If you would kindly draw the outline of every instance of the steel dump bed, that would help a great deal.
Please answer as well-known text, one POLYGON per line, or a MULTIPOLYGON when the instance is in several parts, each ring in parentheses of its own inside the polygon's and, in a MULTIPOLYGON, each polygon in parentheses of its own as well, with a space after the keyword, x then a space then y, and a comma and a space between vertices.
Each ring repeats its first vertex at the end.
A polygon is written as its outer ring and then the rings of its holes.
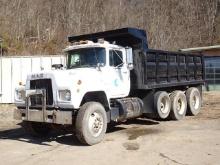
POLYGON ((145 51, 141 51, 134 56, 134 69, 131 73, 132 82, 133 88, 144 89, 160 88, 167 87, 187 85, 191 85, 190 86, 204 83, 204 60, 202 55, 185 54, 178 52, 173 52, 157 50, 148 49, 145 51))

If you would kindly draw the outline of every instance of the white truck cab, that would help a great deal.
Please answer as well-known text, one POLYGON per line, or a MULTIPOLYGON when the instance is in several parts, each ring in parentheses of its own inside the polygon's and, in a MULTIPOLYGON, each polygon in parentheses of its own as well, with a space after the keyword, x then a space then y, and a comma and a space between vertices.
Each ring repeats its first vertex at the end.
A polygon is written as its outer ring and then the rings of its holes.
POLYGON ((103 40, 99 40, 99 42, 95 43, 91 41, 84 41, 78 42, 64 49, 67 59, 67 63, 65 69, 61 68, 57 70, 47 71, 48 72, 42 71, 38 73, 32 73, 28 75, 25 88, 20 87, 16 89, 15 103, 18 107, 21 106, 25 106, 25 99, 24 90, 29 90, 33 89, 32 85, 35 82, 39 84, 41 80, 46 86, 49 81, 52 85, 52 91, 53 99, 49 105, 50 107, 63 108, 71 108, 76 109, 80 108, 83 98, 87 93, 102 92, 106 97, 109 104, 110 98, 119 98, 128 96, 130 89, 130 69, 132 69, 130 65, 132 61, 128 61, 131 49, 115 45, 103 40))
POLYGON ((127 50, 123 47, 116 45, 111 44, 108 42, 103 40, 99 40, 99 42, 95 43, 91 41, 86 41, 80 42, 84 44, 69 46, 64 51, 66 52, 68 60, 67 67, 69 74, 73 75, 77 80, 78 84, 77 88, 71 87, 73 91, 71 92, 76 96, 79 100, 73 104, 75 108, 79 108, 80 102, 84 95, 89 92, 101 91, 105 93, 108 101, 112 98, 116 98, 125 97, 129 95, 130 89, 130 69, 128 64, 131 61, 127 61, 127 50))

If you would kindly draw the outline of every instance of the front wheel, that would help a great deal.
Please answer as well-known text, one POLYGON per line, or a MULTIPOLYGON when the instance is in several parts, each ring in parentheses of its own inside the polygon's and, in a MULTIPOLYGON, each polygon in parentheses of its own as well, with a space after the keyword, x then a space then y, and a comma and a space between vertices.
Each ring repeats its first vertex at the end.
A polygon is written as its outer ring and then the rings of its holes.
POLYGON ((96 102, 87 102, 81 107, 77 115, 76 120, 76 135, 79 141, 85 144, 89 145, 93 145, 98 143, 102 141, 104 137, 107 127, 107 117, 106 112, 104 108, 100 103, 96 102))

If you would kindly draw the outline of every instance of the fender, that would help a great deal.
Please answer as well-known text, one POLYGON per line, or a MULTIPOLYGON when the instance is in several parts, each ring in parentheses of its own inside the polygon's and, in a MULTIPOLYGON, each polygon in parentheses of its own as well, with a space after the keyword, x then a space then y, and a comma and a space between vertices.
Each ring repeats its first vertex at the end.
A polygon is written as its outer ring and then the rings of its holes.
POLYGON ((93 92, 89 92, 85 93, 81 102, 80 105, 81 106, 85 103, 90 101, 94 101, 98 102, 102 104, 106 110, 107 112, 110 108, 109 99, 108 101, 107 96, 105 92, 103 91, 91 91, 93 92))

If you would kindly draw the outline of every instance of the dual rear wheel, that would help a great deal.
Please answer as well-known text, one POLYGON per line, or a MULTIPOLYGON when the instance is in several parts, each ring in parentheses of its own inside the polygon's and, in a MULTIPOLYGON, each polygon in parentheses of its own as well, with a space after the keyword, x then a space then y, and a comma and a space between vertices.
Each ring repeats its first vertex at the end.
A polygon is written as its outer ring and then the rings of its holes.
POLYGON ((186 97, 188 105, 188 109, 187 114, 190 115, 194 116, 198 114, 200 111, 202 103, 202 100, 200 92, 197 88, 191 87, 193 88, 189 88, 186 92, 186 97))
POLYGON ((159 91, 155 93, 154 98, 154 106, 157 112, 157 117, 160 119, 165 119, 180 120, 184 118, 186 114, 192 115, 196 115, 200 112, 201 106, 201 101, 202 103, 200 92, 198 89, 199 88, 192 87, 188 89, 187 89, 185 93, 182 91, 178 90, 174 91, 169 95, 167 92, 163 91, 159 91))
POLYGON ((171 104, 172 105, 171 108, 170 119, 176 120, 180 120, 184 118, 186 113, 187 107, 187 103, 185 94, 181 91, 175 91, 170 94, 171 104))

